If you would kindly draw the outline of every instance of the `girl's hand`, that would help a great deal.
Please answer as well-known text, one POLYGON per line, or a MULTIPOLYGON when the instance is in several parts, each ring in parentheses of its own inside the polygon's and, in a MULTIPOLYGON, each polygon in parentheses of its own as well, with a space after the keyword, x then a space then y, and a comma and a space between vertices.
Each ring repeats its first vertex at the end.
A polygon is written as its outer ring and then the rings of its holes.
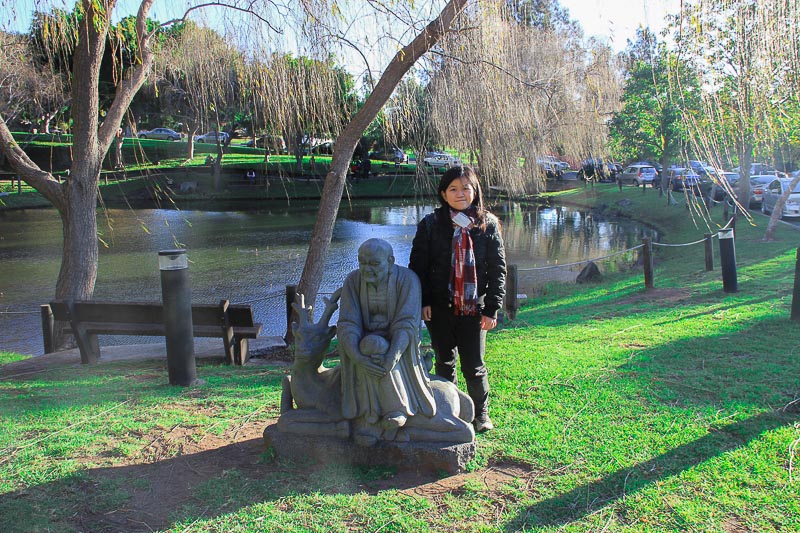
POLYGON ((497 323, 497 319, 482 315, 481 318, 481 330, 490 330, 496 327, 497 323))
POLYGON ((423 306, 422 309, 422 319, 425 321, 430 321, 431 319, 431 306, 423 306))

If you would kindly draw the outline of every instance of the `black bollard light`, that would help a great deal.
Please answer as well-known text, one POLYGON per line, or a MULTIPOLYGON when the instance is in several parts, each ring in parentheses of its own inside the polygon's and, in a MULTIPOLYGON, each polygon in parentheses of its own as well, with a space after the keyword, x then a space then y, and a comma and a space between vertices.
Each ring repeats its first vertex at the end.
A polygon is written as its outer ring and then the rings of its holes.
POLYGON ((724 292, 730 293, 738 291, 738 287, 735 252, 734 233, 733 228, 722 228, 718 233, 720 252, 720 258, 724 292))
POLYGON ((185 249, 159 251, 158 256, 161 279, 163 310, 163 319, 165 330, 168 369, 170 385, 190 386, 197 383, 197 378, 194 354, 191 295, 188 272, 188 261, 185 249))

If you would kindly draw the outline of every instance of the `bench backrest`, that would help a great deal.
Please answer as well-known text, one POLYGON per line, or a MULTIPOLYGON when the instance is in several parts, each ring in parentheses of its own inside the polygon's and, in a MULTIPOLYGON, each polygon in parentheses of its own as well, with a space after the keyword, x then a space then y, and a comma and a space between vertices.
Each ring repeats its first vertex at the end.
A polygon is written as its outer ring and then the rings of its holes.
MULTIPOLYGON (((159 303, 87 301, 73 301, 73 308, 76 315, 72 318, 80 322, 93 322, 139 324, 163 324, 163 305, 159 303)), ((222 304, 192 304, 192 323, 197 326, 225 326, 225 315, 222 304)), ((227 306, 229 326, 236 327, 254 327, 254 322, 251 306, 242 304, 233 304, 227 306)), ((49 303, 56 321, 70 321, 70 315, 69 307, 66 300, 56 300, 49 303)))

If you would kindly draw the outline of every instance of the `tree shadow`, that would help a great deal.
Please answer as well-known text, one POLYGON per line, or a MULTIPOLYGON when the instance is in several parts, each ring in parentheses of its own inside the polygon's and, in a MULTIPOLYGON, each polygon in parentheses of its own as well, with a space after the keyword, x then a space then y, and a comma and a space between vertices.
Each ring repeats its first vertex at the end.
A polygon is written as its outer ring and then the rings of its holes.
MULTIPOLYGON (((681 473, 725 453, 744 447, 767 432, 794 424, 800 419, 800 401, 796 376, 800 366, 793 352, 798 336, 787 333, 788 319, 772 318, 751 323, 750 327, 703 336, 677 340, 643 350, 619 367, 614 379, 630 385, 631 381, 641 384, 641 390, 649 400, 684 409, 698 409, 700 414, 710 407, 734 411, 749 407, 763 412, 749 418, 723 425, 711 423, 707 434, 650 459, 619 469, 595 481, 583 484, 563 493, 526 507, 505 524, 505 530, 514 531, 535 526, 562 526, 585 517, 608 505, 625 498, 659 481, 681 473), (762 335, 767 334, 776 341, 761 352, 762 345, 751 340, 748 329, 758 329, 762 335)), ((617 387, 613 380, 607 386, 612 389, 625 390, 624 385, 617 387)))
POLYGON ((437 480, 439 476, 433 472, 397 472, 387 469, 350 468, 341 465, 303 464, 271 458, 263 439, 258 437, 191 454, 186 454, 152 463, 89 469, 69 478, 33 486, 0 495, 0 530, 10 533, 50 530, 74 530, 98 532, 150 532, 197 520, 204 520, 236 511, 244 507, 293 495, 314 493, 345 494, 383 490, 388 487, 401 490, 437 480))
POLYGON ((505 531, 518 531, 524 527, 537 526, 560 526, 582 518, 607 505, 639 491, 658 481, 680 473, 715 457, 744 446, 766 432, 795 423, 800 417, 800 413, 778 410, 767 412, 726 426, 692 442, 682 445, 651 459, 612 473, 596 481, 579 486, 565 493, 535 504, 524 509, 504 526, 505 531))

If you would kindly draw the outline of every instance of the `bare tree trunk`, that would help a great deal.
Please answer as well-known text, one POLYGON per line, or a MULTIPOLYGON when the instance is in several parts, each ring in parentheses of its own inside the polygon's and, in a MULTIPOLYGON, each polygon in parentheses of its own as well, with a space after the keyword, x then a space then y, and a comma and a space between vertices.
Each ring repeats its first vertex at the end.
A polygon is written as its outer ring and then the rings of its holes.
POLYGON ((123 158, 122 149, 124 138, 121 128, 120 128, 114 142, 112 156, 112 167, 116 170, 120 169, 124 169, 124 162, 123 158))
POLYGON ((751 141, 741 140, 737 144, 737 148, 740 165, 739 176, 739 180, 737 186, 737 204, 739 205, 734 207, 746 211, 749 206, 751 193, 750 180, 750 175, 752 164, 753 145, 751 141))
POLYGON ((297 291, 305 296, 307 302, 314 302, 320 287, 338 209, 346 180, 348 166, 356 145, 364 131, 376 116, 402 78, 419 58, 433 47, 447 32, 456 16, 464 9, 467 0, 450 0, 438 17, 427 26, 412 42, 397 53, 361 109, 356 114, 338 138, 335 146, 331 169, 325 181, 318 215, 312 233, 307 256, 297 291))
POLYGON ((95 191, 85 190, 76 190, 68 185, 68 209, 60 213, 64 229, 64 236, 62 262, 56 286, 56 298, 88 299, 93 294, 97 270, 98 250, 96 208, 97 197, 95 191))
POLYGON ((198 130, 198 126, 195 122, 191 120, 187 120, 187 133, 188 151, 187 160, 192 160, 194 156, 195 149, 194 144, 194 138, 198 130))

